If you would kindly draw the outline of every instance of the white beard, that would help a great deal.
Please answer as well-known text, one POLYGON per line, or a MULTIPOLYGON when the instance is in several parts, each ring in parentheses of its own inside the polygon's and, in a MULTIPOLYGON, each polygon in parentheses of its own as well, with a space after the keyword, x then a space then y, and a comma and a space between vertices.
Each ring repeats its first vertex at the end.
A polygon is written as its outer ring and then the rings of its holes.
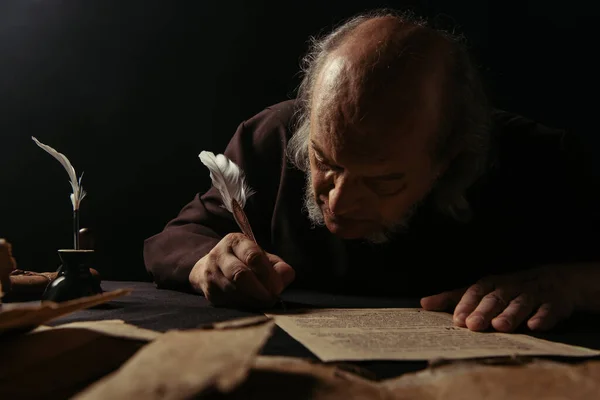
MULTIPOLYGON (((384 224, 381 230, 372 233, 363 238, 366 241, 371 244, 383 244, 388 243, 395 233, 405 232, 408 228, 408 224, 410 219, 418 207, 418 204, 415 204, 400 221, 393 222, 384 224)), ((304 207, 313 226, 320 227, 325 226, 325 222, 323 213, 316 199, 312 186, 312 177, 309 170, 305 173, 306 183, 304 197, 304 207)))

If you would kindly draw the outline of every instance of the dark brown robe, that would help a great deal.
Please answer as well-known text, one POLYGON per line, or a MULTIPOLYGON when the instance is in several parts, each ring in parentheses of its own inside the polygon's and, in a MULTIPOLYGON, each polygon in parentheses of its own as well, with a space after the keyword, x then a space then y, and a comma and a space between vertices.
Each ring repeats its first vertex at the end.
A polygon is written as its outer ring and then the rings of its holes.
MULTIPOLYGON (((258 242, 266 251, 279 255, 296 270, 296 279, 292 286, 320 290, 407 296, 420 296, 467 285, 488 274, 502 273, 546 263, 598 260, 598 192, 580 145, 574 136, 504 111, 494 111, 495 165, 467 193, 475 216, 469 223, 461 223, 436 211, 426 200, 417 212, 407 232, 398 234, 390 244, 374 246, 357 240, 340 240, 323 227, 313 228, 303 210, 305 175, 286 161, 285 148, 293 129, 294 100, 271 106, 240 124, 224 153, 244 170, 249 184, 256 192, 249 200, 245 208, 258 242)), ((189 291, 188 276, 193 265, 229 232, 240 231, 231 216, 222 206, 218 193, 212 188, 205 193, 201 190, 163 230, 145 241, 144 256, 147 269, 159 287, 189 291)))

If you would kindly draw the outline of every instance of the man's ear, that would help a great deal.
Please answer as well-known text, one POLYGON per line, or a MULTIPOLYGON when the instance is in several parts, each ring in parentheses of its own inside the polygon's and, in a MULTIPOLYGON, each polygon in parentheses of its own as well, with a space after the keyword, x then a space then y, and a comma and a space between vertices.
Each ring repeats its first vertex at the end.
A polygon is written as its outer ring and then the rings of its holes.
POLYGON ((435 180, 437 180, 443 176, 450 167, 455 157, 449 158, 451 157, 445 157, 442 159, 437 161, 434 165, 434 174, 435 180))

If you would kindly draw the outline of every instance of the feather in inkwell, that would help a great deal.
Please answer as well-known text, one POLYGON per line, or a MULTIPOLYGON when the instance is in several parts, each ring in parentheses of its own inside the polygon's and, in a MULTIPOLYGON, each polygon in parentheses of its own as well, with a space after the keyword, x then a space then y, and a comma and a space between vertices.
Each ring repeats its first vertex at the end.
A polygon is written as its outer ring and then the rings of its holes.
MULTIPOLYGON (((247 184, 245 180, 245 175, 238 165, 222 154, 217 154, 207 151, 202 151, 199 155, 200 160, 209 170, 213 186, 217 189, 221 196, 223 202, 223 206, 231 213, 242 232, 258 245, 245 212, 244 209, 247 200, 254 192, 247 184)), ((282 301, 279 301, 282 307, 285 307, 282 301)))
POLYGON ((83 173, 78 179, 74 168, 66 156, 53 148, 40 142, 34 137, 32 137, 33 141, 41 148, 58 160, 67 172, 69 177, 70 183, 73 191, 70 197, 73 208, 74 249, 79 251, 79 213, 80 203, 87 194, 83 189, 81 182, 83 175, 83 173))

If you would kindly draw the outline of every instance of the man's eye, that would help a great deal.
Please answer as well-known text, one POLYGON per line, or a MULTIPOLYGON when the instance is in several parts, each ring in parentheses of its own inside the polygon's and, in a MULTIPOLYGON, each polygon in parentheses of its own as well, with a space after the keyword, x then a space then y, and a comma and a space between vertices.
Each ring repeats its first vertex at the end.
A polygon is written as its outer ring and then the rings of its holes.
POLYGON ((388 182, 386 183, 373 183, 369 184, 370 188, 378 195, 384 197, 393 196, 398 194, 404 191, 407 187, 406 182, 398 183, 392 183, 388 182))
POLYGON ((343 168, 338 166, 334 166, 326 162, 317 156, 315 154, 315 163, 318 170, 323 171, 334 171, 338 172, 343 171, 343 168))
POLYGON ((315 163, 318 170, 323 171, 327 171, 331 169, 330 167, 317 157, 315 157, 315 163))

